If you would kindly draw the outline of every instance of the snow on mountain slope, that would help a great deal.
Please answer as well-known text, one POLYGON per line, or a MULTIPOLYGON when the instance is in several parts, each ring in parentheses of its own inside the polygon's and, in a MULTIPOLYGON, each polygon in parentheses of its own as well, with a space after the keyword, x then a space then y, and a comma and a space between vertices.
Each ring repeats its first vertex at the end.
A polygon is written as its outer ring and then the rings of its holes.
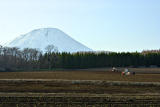
POLYGON ((44 52, 46 51, 45 48, 49 45, 53 45, 57 47, 59 52, 73 52, 88 51, 92 51, 94 50, 90 49, 77 41, 73 39, 66 34, 60 30, 55 28, 44 28, 40 29, 37 29, 30 32, 24 35, 22 35, 9 43, 5 46, 12 47, 17 47, 21 49, 28 48, 34 48, 39 49, 44 52))

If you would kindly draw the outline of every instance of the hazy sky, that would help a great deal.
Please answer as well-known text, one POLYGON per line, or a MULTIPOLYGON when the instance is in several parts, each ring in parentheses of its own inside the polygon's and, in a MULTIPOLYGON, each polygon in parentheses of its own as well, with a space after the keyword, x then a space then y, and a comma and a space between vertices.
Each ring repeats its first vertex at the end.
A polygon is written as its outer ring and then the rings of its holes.
POLYGON ((28 33, 30 31, 34 29, 51 27, 60 29, 75 39, 89 47, 95 50, 117 51, 141 51, 144 49, 160 49, 160 0, 0 0, 0 44, 3 44, 9 41, 22 34, 28 33))

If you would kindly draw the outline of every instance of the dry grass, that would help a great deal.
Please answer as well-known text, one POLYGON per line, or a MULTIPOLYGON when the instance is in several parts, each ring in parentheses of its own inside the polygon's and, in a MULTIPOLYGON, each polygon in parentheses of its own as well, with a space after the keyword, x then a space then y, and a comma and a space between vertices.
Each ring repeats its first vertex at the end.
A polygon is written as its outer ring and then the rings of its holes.
POLYGON ((0 80, 0 92, 18 93, 20 92, 27 93, 25 92, 40 93, 79 93, 98 94, 120 94, 118 93, 128 94, 141 93, 139 94, 152 93, 160 93, 160 90, 159 85, 151 85, 135 84, 129 83, 131 84, 119 83, 111 83, 103 81, 102 82, 98 81, 82 81, 58 80, 44 80, 46 81, 40 80, 4 80, 0 80))

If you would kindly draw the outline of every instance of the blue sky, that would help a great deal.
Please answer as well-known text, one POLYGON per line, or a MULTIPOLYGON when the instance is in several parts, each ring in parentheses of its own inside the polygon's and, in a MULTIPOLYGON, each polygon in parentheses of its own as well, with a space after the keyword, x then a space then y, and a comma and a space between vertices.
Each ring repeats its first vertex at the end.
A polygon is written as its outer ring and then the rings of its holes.
POLYGON ((145 49, 160 49, 160 0, 0 0, 0 44, 3 44, 9 41, 22 34, 28 33, 30 31, 34 29, 51 27, 60 29, 69 35, 73 38, 86 45, 94 50, 100 50, 121 52, 123 51, 127 52, 128 51, 132 52, 135 51, 141 51, 145 49))

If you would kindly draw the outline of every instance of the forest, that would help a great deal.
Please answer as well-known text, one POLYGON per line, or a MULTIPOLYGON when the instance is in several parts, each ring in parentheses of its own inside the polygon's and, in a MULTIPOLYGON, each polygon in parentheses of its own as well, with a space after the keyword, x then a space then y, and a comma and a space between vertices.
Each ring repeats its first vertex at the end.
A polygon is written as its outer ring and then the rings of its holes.
POLYGON ((22 50, 19 49, 15 47, 12 48, 0 46, 0 71, 16 71, 21 70, 25 71, 30 70, 47 70, 60 69, 74 69, 93 68, 114 67, 149 67, 153 66, 156 67, 160 67, 160 51, 153 51, 133 52, 87 52, 67 53, 64 52, 60 53, 56 48, 55 50, 53 46, 50 46, 46 47, 46 52, 42 52, 36 49, 32 49, 26 48, 22 50))

